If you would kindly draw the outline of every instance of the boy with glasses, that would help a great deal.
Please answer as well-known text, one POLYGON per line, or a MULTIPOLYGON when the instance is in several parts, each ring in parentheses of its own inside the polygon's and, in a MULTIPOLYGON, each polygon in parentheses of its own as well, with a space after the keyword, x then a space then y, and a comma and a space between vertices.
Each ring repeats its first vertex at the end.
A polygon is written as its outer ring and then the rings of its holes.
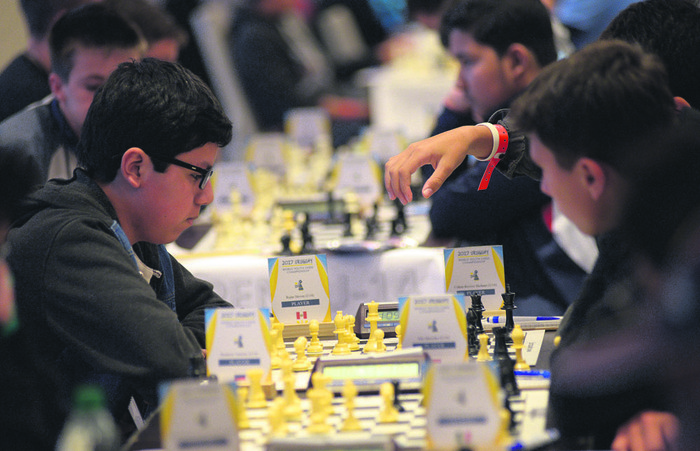
MULTIPOLYGON (((65 397, 77 383, 94 382, 104 387, 112 414, 126 425, 129 419, 127 407, 133 397, 141 412, 146 413, 157 403, 156 388, 160 381, 186 377, 193 359, 201 361, 205 346, 204 313, 206 308, 231 306, 212 291, 212 285, 195 278, 166 251, 164 245, 173 241, 196 220, 202 208, 213 201, 213 188, 208 182, 220 149, 232 139, 232 127, 217 99, 200 79, 177 64, 147 58, 141 62, 122 63, 99 89, 88 112, 77 153, 80 166, 71 180, 52 180, 30 197, 8 239, 14 251, 9 260, 16 281, 18 317, 34 347, 37 361, 52 362, 50 369, 65 378, 65 397)), ((56 416, 67 414, 57 407, 56 416)))

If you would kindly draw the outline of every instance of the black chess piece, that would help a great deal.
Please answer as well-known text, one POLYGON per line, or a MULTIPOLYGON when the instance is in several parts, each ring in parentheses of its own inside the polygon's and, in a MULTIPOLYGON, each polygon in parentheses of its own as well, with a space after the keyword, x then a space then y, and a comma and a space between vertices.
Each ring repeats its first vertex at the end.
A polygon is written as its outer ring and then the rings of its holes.
POLYGON ((493 329, 493 333, 495 338, 495 342, 493 356, 498 365, 501 386, 505 391, 507 396, 515 396, 520 393, 515 376, 514 370, 515 362, 509 355, 506 341, 507 331, 505 327, 498 327, 493 329))
POLYGON ((344 227, 343 236, 344 237, 352 237, 352 213, 345 213, 344 227))
POLYGON ((280 241, 282 245, 282 250, 279 255, 288 256, 293 255, 293 254, 290 247, 291 241, 291 235, 285 233, 280 239, 280 241))
POLYGON ((514 327, 514 322, 513 311, 516 307, 514 304, 515 293, 511 292, 509 287, 507 284, 506 288, 506 292, 501 294, 503 300, 503 304, 502 309, 505 310, 505 327, 508 332, 507 341, 512 344, 512 339, 510 335, 514 327))
POLYGON ((472 302, 472 307, 471 307, 474 311, 476 315, 476 320, 475 322, 477 335, 483 333, 484 331, 482 320, 483 318, 483 313, 485 310, 480 294, 475 293, 470 295, 472 302))
POLYGON ((313 240, 313 236, 310 232, 310 221, 308 213, 304 213, 304 220, 300 226, 300 230, 302 238, 302 248, 300 252, 302 254, 306 254, 315 253, 315 249, 313 240))
POLYGON ((394 387, 394 394, 393 405, 399 412, 403 412, 406 410, 405 409, 400 402, 399 396, 400 394, 400 382, 397 380, 392 381, 392 383, 394 387))
POLYGON ((374 203, 374 210, 372 215, 366 219, 366 240, 374 240, 378 231, 379 227, 378 218, 378 203, 374 203))
POLYGON ((391 225, 391 236, 398 236, 402 235, 406 232, 407 228, 407 224, 404 207, 402 203, 397 199, 394 200, 394 204, 396 207, 396 217, 392 220, 391 225))
POLYGON ((328 216, 325 221, 326 224, 335 224, 339 222, 339 220, 336 216, 336 203, 337 203, 335 199, 332 191, 327 191, 327 202, 326 200, 328 216))
POLYGON ((478 336, 476 324, 476 320, 477 316, 473 308, 469 307, 466 316, 467 324, 468 353, 470 357, 476 356, 480 348, 480 344, 478 340, 478 336))

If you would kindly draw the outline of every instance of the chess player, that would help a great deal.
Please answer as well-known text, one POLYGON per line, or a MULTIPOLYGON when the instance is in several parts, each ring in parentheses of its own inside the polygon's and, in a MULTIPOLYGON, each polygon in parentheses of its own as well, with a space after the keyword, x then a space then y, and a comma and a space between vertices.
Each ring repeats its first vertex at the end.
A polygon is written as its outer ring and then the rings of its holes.
MULTIPOLYGON (((517 294, 518 310, 522 315, 561 315, 575 298, 586 275, 586 270, 573 261, 561 247, 552 231, 549 219, 553 210, 550 197, 540 192, 537 181, 524 177, 511 180, 499 173, 494 173, 486 190, 478 190, 488 162, 467 162, 463 172, 453 177, 433 196, 429 215, 431 223, 431 243, 452 246, 498 244, 503 245, 506 280, 517 294)), ((518 96, 546 65, 556 60, 557 56, 548 10, 537 0, 469 0, 459 2, 444 15, 440 32, 443 44, 459 63, 458 86, 468 99, 469 115, 482 122, 498 110, 506 107, 518 96)), ((440 115, 437 129, 456 126, 463 120, 450 108, 440 115)))
MULTIPOLYGON (((587 415, 581 407, 582 396, 576 403, 567 403, 573 397, 563 389, 566 377, 558 377, 557 355, 565 355, 567 347, 591 340, 611 327, 636 323, 638 310, 630 303, 636 288, 631 280, 631 252, 618 231, 621 207, 626 201, 627 181, 635 145, 657 130, 679 120, 693 119, 686 107, 677 119, 675 107, 686 102, 671 97, 663 67, 657 60, 635 48, 617 41, 603 41, 545 69, 516 101, 508 118, 527 130, 533 164, 528 159, 527 152, 512 152, 510 144, 505 158, 500 161, 510 168, 525 163, 524 171, 542 179, 540 187, 557 201, 563 212, 584 232, 598 237, 600 255, 576 302, 568 310, 559 332, 562 341, 552 358, 552 405, 557 425, 573 443, 568 446, 583 446, 579 441, 593 440, 587 446, 610 447, 618 426, 623 435, 627 430, 622 425, 636 412, 650 412, 661 423, 674 421, 649 399, 637 405, 613 403, 605 409, 600 402, 592 404, 587 415), (611 60, 617 61, 616 65, 608 65, 611 60), (624 74, 613 74, 618 69, 624 74)), ((392 188, 396 172, 387 177, 388 190, 392 188)), ((526 141, 522 139, 516 148, 526 149, 526 141)))
POLYGON ((140 58, 145 48, 139 32, 116 11, 100 3, 93 3, 72 10, 62 16, 51 29, 49 40, 51 55, 51 72, 48 78, 52 94, 39 102, 33 104, 0 123, 0 144, 20 148, 37 159, 41 172, 40 184, 53 177, 70 178, 76 165, 76 147, 84 120, 95 93, 119 63, 140 58))
MULTIPOLYGON (((150 58, 120 64, 95 95, 87 115, 77 151, 80 167, 71 180, 54 179, 29 197, 7 239, 13 250, 8 261, 15 277, 17 315, 40 361, 46 362, 47 371, 63 376, 66 382, 59 394, 64 401, 77 383, 99 383, 107 394, 109 409, 127 433, 134 427, 127 410, 131 397, 144 416, 157 404, 156 386, 162 381, 188 376, 191 359, 201 359, 205 348, 204 313, 206 308, 231 306, 212 291, 212 285, 195 278, 167 252, 164 245, 173 241, 195 221, 203 207, 212 202, 213 194, 210 178, 221 147, 232 139, 232 126, 212 92, 201 80, 179 65, 150 58)), ((54 406, 53 418, 65 418, 66 413, 59 404, 54 406)))
MULTIPOLYGON (((587 412, 583 405, 589 394, 580 395, 570 383, 558 361, 558 355, 565 354, 570 346, 593 340, 611 329, 640 322, 640 309, 635 305, 638 289, 632 278, 632 251, 619 231, 621 213, 627 200, 630 178, 637 168, 633 161, 643 142, 676 120, 675 104, 668 85, 664 68, 659 60, 622 41, 600 41, 545 70, 513 104, 509 115, 518 128, 529 138, 529 156, 542 172, 540 186, 583 233, 596 237, 600 252, 596 265, 575 302, 567 311, 557 332, 560 342, 551 359, 550 415, 554 423, 571 442, 569 446, 581 446, 581 442, 604 448, 610 446, 618 428, 636 412, 653 411, 660 422, 673 421, 663 412, 663 404, 651 393, 630 403, 610 400, 605 409, 600 400, 587 412)), ((627 434, 623 425, 620 433, 627 434)))
POLYGON ((95 0, 20 0, 20 4, 29 33, 26 49, 12 60, 3 70, 0 74, 0 122, 32 103, 40 100, 51 93, 48 78, 51 64, 48 38, 51 27, 58 18, 66 12, 71 9, 95 0))

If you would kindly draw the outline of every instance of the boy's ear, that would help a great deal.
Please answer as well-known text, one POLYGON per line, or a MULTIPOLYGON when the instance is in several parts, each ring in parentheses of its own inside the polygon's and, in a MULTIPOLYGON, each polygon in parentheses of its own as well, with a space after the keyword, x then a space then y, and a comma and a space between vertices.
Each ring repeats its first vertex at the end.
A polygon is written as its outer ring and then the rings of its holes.
POLYGON ((576 164, 576 170, 581 178, 582 184, 590 195, 595 200, 599 200, 602 196, 608 184, 608 177, 605 168, 598 162, 589 158, 580 158, 576 164))
POLYGON ((519 43, 513 43, 508 48, 504 56, 507 57, 511 64, 510 69, 514 75, 520 77, 531 72, 537 64, 533 54, 527 47, 519 43))
POLYGON ((140 187, 149 168, 152 168, 152 164, 149 157, 147 155, 143 150, 137 147, 131 147, 123 155, 121 161, 120 172, 124 179, 131 187, 136 188, 140 187))
POLYGON ((65 102, 65 97, 63 91, 63 81, 60 76, 55 73, 51 72, 48 79, 51 92, 60 102, 65 102))

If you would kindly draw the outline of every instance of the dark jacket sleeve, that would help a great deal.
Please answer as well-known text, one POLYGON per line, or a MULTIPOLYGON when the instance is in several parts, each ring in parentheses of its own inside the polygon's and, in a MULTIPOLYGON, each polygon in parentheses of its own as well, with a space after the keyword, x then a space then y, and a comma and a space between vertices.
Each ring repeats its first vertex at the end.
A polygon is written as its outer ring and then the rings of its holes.
POLYGON ((509 227, 512 221, 519 220, 523 215, 548 203, 550 199, 539 190, 538 182, 526 177, 520 177, 510 180, 502 174, 495 172, 487 190, 478 191, 478 186, 487 165, 487 162, 478 162, 454 181, 445 185, 433 195, 430 216, 433 232, 436 237, 457 237, 469 241, 480 241, 487 240, 500 230, 509 227))
POLYGON ((205 349, 205 330, 204 326, 205 312, 207 308, 232 307, 232 305, 224 300, 213 291, 213 287, 210 283, 197 278, 193 275, 175 259, 171 257, 175 279, 176 293, 176 301, 179 319, 183 327, 187 329, 193 333, 197 339, 201 347, 205 349))

